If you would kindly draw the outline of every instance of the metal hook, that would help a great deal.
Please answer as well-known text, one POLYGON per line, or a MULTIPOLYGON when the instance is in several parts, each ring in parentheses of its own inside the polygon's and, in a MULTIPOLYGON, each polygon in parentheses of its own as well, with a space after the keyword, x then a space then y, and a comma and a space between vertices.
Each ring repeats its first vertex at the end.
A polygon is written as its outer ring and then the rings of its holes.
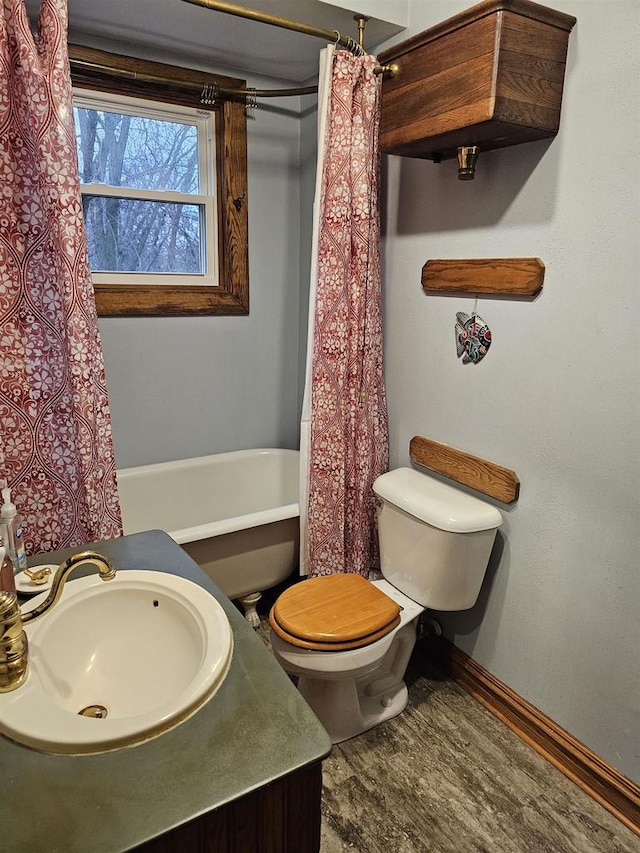
POLYGON ((219 87, 214 83, 205 83, 200 97, 201 103, 211 106, 216 105, 219 94, 219 87))
POLYGON ((366 55, 366 52, 362 46, 356 41, 352 37, 347 37, 348 44, 347 49, 354 55, 358 57, 362 57, 366 55))
POLYGON ((257 90, 253 88, 248 88, 246 91, 245 111, 256 109, 258 105, 257 100, 257 90))

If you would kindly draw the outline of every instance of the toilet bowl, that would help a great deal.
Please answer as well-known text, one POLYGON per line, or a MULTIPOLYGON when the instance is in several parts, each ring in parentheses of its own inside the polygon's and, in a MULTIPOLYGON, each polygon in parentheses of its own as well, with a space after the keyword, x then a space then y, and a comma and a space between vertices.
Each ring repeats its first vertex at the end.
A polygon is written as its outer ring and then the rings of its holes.
POLYGON ((335 575, 304 580, 283 592, 270 612, 272 650, 285 671, 298 677, 298 688, 335 743, 351 738, 404 711, 408 698, 404 677, 415 642, 418 617, 425 609, 460 610, 474 606, 502 516, 496 508, 414 469, 400 468, 376 478, 374 488, 383 579, 370 581, 356 575, 335 575))

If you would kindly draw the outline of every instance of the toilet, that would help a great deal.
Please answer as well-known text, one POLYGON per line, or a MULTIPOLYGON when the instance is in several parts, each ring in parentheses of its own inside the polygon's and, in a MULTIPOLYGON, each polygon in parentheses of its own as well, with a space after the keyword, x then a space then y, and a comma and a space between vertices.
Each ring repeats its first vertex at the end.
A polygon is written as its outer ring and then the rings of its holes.
POLYGON ((298 688, 335 743, 351 738, 402 712, 409 701, 404 676, 415 642, 418 617, 426 609, 453 611, 471 608, 477 600, 501 516, 495 507, 414 469, 400 468, 379 476, 374 483, 382 579, 371 581, 354 574, 323 576, 301 581, 283 592, 272 607, 270 617, 272 651, 285 672, 298 677, 298 688))

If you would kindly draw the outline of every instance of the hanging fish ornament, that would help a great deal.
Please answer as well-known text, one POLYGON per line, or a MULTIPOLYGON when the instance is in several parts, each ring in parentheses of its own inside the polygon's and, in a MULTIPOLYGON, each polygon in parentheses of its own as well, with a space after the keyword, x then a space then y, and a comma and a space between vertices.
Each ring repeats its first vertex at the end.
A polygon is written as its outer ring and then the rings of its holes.
POLYGON ((486 354, 491 344, 491 331, 483 319, 475 313, 469 315, 463 312, 457 312, 455 328, 457 357, 462 356, 463 363, 478 363, 486 354))

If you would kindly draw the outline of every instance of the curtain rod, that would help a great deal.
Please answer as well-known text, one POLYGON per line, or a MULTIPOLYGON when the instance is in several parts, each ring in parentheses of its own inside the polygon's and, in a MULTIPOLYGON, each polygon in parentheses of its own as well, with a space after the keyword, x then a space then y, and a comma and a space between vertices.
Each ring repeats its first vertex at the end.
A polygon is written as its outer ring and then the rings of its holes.
MULTIPOLYGON (((70 59, 71 69, 79 73, 83 71, 104 73, 109 75, 159 84, 171 85, 201 91, 200 101, 206 105, 213 105, 218 100, 228 100, 244 102, 248 108, 255 107, 257 98, 284 97, 314 94, 318 91, 318 86, 279 89, 227 88, 210 83, 201 84, 189 81, 180 81, 150 74, 107 66, 100 63, 78 59, 70 59)), ((356 55, 367 55, 362 44, 366 16, 355 16, 358 22, 360 43, 349 37, 342 37, 338 31, 326 30, 271 14, 261 12, 219 0, 182 0, 190 3, 210 9, 313 36, 340 45, 356 55)), ((395 76, 399 70, 397 64, 374 67, 374 73, 395 76)))
POLYGON ((197 90, 201 92, 201 103, 212 105, 217 100, 232 100, 246 102, 248 106, 254 106, 253 100, 258 97, 282 97, 313 94, 317 92, 317 86, 281 89, 228 88, 212 83, 201 83, 165 77, 126 69, 122 69, 87 60, 70 58, 70 65, 72 72, 80 73, 84 71, 101 73, 113 77, 119 77, 143 82, 168 85, 182 89, 197 90))
MULTIPOLYGON (((364 23, 369 19, 365 16, 357 16, 353 19, 358 21, 360 42, 356 41, 352 37, 343 36, 336 30, 327 30, 279 16, 258 11, 221 0, 182 0, 194 5, 282 28, 319 38, 343 47, 355 55, 364 56, 366 52, 362 43, 364 30, 364 23)), ((377 74, 387 74, 394 77, 398 72, 398 64, 378 66, 373 70, 377 74)))
POLYGON ((326 30, 272 14, 259 12, 255 10, 220 0, 182 0, 184 1, 216 11, 291 30, 323 39, 330 42, 335 42, 353 53, 361 55, 365 53, 364 48, 353 39, 347 36, 341 36, 338 31, 326 30))

